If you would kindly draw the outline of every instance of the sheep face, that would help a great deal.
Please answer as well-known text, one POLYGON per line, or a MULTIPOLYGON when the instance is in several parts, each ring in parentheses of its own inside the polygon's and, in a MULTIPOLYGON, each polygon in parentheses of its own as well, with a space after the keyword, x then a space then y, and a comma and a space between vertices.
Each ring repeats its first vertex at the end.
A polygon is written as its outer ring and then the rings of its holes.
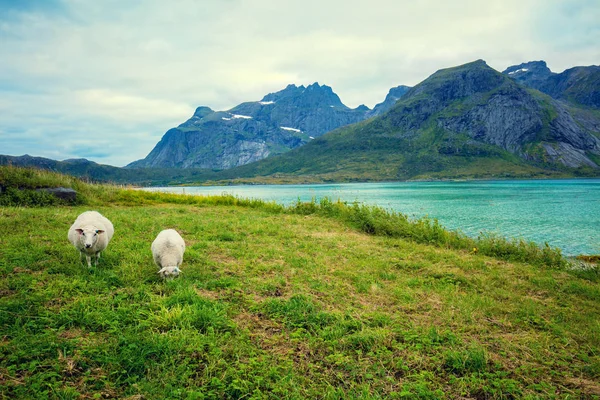
POLYGON ((95 245, 98 240, 99 236, 104 233, 104 230, 87 228, 85 229, 76 229, 79 235, 79 241, 81 244, 83 249, 91 249, 95 245))
POLYGON ((181 270, 176 266, 172 267, 165 267, 161 268, 158 272, 161 277, 164 278, 172 278, 176 277, 180 274, 181 270))

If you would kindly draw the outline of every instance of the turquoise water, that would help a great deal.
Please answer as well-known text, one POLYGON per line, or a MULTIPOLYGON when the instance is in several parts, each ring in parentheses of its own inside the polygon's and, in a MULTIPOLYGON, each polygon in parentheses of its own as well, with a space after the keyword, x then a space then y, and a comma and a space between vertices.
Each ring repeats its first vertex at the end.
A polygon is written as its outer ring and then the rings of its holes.
POLYGON ((245 198, 258 198, 283 204, 327 197, 336 200, 376 205, 415 217, 427 216, 438 219, 442 225, 453 230, 457 229, 474 236, 482 232, 492 232, 507 237, 521 238, 561 248, 566 255, 587 254, 600 254, 600 179, 574 179, 566 180, 435 182, 368 183, 304 185, 276 185, 150 188, 146 190, 193 194, 230 194, 245 198))

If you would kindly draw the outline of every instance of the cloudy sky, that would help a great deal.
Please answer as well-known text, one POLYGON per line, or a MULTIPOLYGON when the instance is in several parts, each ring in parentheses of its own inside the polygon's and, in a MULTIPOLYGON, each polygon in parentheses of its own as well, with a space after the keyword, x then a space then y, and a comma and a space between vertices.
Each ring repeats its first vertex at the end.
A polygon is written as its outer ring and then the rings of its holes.
POLYGON ((55 159, 86 158, 100 163, 121 166, 146 156, 167 130, 188 119, 199 104, 223 111, 245 101, 260 100, 265 94, 283 89, 289 83, 308 85, 314 82, 331 86, 345 104, 353 108, 363 103, 370 107, 382 101, 390 88, 402 84, 415 85, 437 70, 482 58, 497 71, 522 62, 544 59, 555 73, 577 65, 600 65, 600 0, 369 0, 168 0, 0 0, 0 154, 41 156, 55 159))

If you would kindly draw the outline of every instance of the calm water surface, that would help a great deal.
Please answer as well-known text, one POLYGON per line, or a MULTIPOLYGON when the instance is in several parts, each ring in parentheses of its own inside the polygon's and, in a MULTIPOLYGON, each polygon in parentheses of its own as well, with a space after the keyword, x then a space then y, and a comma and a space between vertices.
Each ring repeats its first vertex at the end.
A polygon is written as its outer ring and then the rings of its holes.
POLYGON ((149 188, 145 190, 204 195, 225 193, 244 198, 256 198, 283 204, 327 197, 332 199, 378 206, 404 213, 412 217, 426 216, 438 219, 442 225, 450 229, 458 229, 474 237, 481 232, 492 232, 508 237, 523 238, 561 248, 566 255, 585 254, 600 254, 600 179, 569 180, 437 182, 365 183, 304 185, 277 185, 149 188))

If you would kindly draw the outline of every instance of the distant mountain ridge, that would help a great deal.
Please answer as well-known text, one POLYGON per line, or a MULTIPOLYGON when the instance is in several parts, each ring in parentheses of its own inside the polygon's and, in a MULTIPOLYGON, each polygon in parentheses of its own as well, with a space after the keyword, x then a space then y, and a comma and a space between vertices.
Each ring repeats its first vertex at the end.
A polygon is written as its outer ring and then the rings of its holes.
MULTIPOLYGON (((130 163, 127 168, 156 167, 226 169, 260 160, 274 154, 279 154, 300 146, 336 128, 364 120, 373 114, 369 108, 363 105, 353 109, 345 106, 329 86, 314 83, 306 87, 291 84, 281 91, 268 94, 260 101, 246 102, 226 111, 214 111, 208 107, 199 107, 191 118, 177 127, 169 130, 146 158, 130 163)), ((380 113, 391 107, 394 102, 391 98, 378 106, 375 113, 380 113)), ((396 99, 402 95, 396 93, 396 99)))
POLYGON ((0 154, 0 165, 11 165, 17 167, 31 167, 48 170, 82 178, 90 181, 134 184, 141 185, 166 185, 186 181, 210 179, 215 179, 214 173, 210 171, 194 169, 159 169, 155 168, 139 169, 129 169, 95 163, 86 159, 70 159, 62 161, 28 155, 14 156, 0 154))
POLYGON ((558 100, 566 101, 581 106, 600 109, 600 66, 580 66, 571 68, 566 70, 561 73, 554 73, 548 68, 545 61, 533 61, 507 68, 503 73, 511 78, 524 85, 538 90, 549 95, 558 100))

